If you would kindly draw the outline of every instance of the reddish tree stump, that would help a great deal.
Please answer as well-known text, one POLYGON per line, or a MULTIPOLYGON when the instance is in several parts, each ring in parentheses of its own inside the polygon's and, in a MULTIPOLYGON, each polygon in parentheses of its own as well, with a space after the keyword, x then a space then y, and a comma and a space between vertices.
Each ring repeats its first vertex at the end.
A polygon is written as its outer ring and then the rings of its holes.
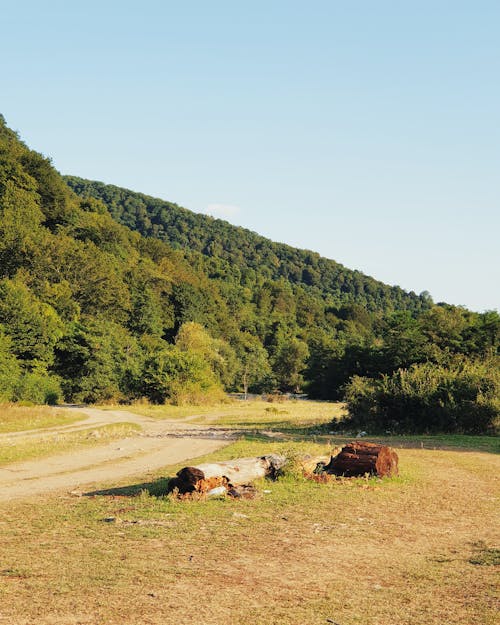
POLYGON ((339 454, 331 459, 329 464, 325 466, 325 471, 331 474, 348 477, 362 476, 366 474, 375 475, 382 477, 386 476, 390 477, 398 474, 398 457, 395 451, 389 447, 373 443, 356 441, 344 446, 339 454))

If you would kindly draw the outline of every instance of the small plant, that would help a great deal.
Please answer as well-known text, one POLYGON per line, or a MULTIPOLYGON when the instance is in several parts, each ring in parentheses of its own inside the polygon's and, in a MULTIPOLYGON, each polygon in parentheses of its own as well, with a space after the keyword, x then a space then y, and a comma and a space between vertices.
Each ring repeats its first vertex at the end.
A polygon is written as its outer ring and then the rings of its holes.
POLYGON ((282 476, 294 479, 304 479, 304 471, 302 461, 304 454, 295 447, 290 447, 282 451, 282 455, 284 455, 286 459, 286 463, 281 471, 282 476))
POLYGON ((472 545, 475 552, 474 556, 469 559, 469 563, 476 565, 483 566, 500 566, 500 549, 487 547, 483 540, 478 542, 472 545))

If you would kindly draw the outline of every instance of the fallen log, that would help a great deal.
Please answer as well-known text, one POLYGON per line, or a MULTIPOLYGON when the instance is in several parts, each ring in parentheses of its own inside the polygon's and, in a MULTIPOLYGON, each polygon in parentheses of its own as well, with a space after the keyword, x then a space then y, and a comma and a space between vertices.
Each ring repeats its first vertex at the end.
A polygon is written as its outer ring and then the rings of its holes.
POLYGON ((304 475, 309 475, 314 473, 317 469, 318 465, 325 465, 329 462, 331 457, 330 455, 324 456, 313 456, 307 455, 298 459, 299 465, 304 475))
POLYGON ((390 476, 394 476, 398 474, 398 457, 395 451, 387 446, 366 442, 352 442, 342 448, 339 454, 331 457, 329 464, 324 467, 325 472, 339 476, 352 477, 366 475, 364 474, 376 475, 380 477, 390 476))
POLYGON ((172 492, 176 488, 180 494, 196 492, 205 493, 220 486, 226 486, 229 491, 231 487, 246 485, 255 480, 264 477, 276 478, 287 459, 283 456, 272 454, 263 457, 243 458, 223 462, 202 464, 192 467, 185 467, 178 472, 175 477, 169 481, 168 492, 172 492))

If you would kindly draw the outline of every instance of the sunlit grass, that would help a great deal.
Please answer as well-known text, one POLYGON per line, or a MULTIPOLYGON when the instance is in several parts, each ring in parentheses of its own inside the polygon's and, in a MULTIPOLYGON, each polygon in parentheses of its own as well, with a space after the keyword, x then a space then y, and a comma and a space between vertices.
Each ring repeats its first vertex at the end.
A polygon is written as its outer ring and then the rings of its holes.
MULTIPOLYGON (((114 481, 109 496, 35 498, 32 502, 0 504, 0 616, 12 625, 70 623, 192 625, 269 625, 322 625, 329 620, 340 624, 411 625, 494 625, 496 617, 494 575, 498 560, 496 482, 500 459, 492 453, 499 442, 491 437, 441 436, 371 437, 396 447, 400 460, 400 476, 392 479, 338 479, 323 485, 311 482, 289 470, 278 482, 259 481, 257 499, 246 501, 219 499, 181 501, 165 496, 167 481, 182 465, 170 466, 142 478, 114 481)), ((192 463, 274 453, 325 455, 357 434, 340 435, 330 423, 341 415, 342 405, 319 402, 237 402, 213 407, 119 407, 162 419, 181 419, 197 415, 193 423, 244 429, 240 440, 192 463), (272 440, 263 435, 262 429, 284 430, 287 440, 272 440)), ((121 438, 135 426, 123 425, 126 431, 100 427, 101 437, 88 436, 94 429, 65 435, 61 440, 48 436, 44 454, 106 442, 106 437, 121 438)))
POLYGON ((60 410, 46 406, 21 406, 14 404, 0 404, 0 433, 16 432, 41 428, 53 427, 60 425, 68 425, 86 418, 79 415, 72 415, 60 410))
MULTIPOLYGON (((1 507, 0 612, 8 623, 80 623, 184 625, 238 625, 279 623, 286 625, 324 625, 329 620, 340 624, 413 625, 493 625, 496 617, 494 590, 495 520, 495 475, 500 467, 496 455, 414 449, 399 450, 401 477, 392 479, 341 480, 321 485, 290 475, 276 482, 263 481, 258 484, 260 495, 252 501, 226 500, 184 501, 148 494, 147 488, 135 496, 100 496, 62 499, 57 497, 1 507)), ((279 441, 242 440, 210 456, 214 459, 292 451, 323 454, 329 445, 279 441)), ((157 473, 159 486, 161 476, 173 475, 178 467, 169 467, 157 473)))
POLYGON ((36 459, 93 446, 101 445, 105 443, 132 435, 141 429, 138 425, 127 423, 116 424, 64 433, 48 434, 38 437, 4 439, 0 440, 0 466, 19 461, 36 459))
POLYGON ((271 426, 275 427, 298 428, 313 426, 320 426, 340 418, 345 412, 344 404, 337 402, 325 402, 292 400, 272 401, 252 400, 244 401, 228 399, 226 402, 210 406, 186 406, 134 404, 124 407, 116 407, 104 406, 103 409, 121 409, 154 418, 172 420, 189 418, 189 422, 202 425, 213 425, 238 428, 261 429, 271 426))

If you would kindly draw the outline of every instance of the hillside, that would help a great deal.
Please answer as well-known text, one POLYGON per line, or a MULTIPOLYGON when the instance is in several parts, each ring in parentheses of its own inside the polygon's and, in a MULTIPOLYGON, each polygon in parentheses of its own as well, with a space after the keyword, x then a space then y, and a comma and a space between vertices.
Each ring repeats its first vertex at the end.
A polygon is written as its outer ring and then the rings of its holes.
MULTIPOLYGON (((189 380, 193 391, 208 392, 222 388, 218 376, 195 351, 188 348, 189 336, 184 337, 184 345, 173 345, 173 339, 186 320, 202 320, 216 336, 225 326, 234 342, 235 336, 226 320, 230 314, 217 285, 185 259, 184 254, 159 241, 149 241, 114 221, 103 204, 94 200, 80 200, 68 187, 48 159, 26 147, 0 116, 0 399, 11 399, 91 401, 147 396, 158 400, 174 394, 181 381, 189 380)), ((233 349, 221 338, 219 344, 213 343, 214 356, 222 358, 225 349, 232 357, 233 349)), ((234 376, 238 367, 235 355, 234 376)))
POLYGON ((234 275, 243 285, 256 284, 263 280, 285 280, 292 285, 299 285, 320 294, 334 306, 356 303, 371 311, 407 310, 417 312, 429 308, 429 296, 407 292, 396 286, 389 286, 358 271, 349 269, 312 251, 298 249, 281 243, 276 243, 249 230, 232 225, 226 221, 195 213, 172 203, 114 186, 65 175, 66 182, 80 197, 99 199, 106 205, 115 220, 147 237, 153 237, 167 242, 175 248, 199 252, 208 257, 229 262, 236 271, 234 275))
POLYGON ((497 414, 498 363, 493 359, 498 351, 500 322, 497 312, 479 314, 445 304, 432 306, 430 300, 383 284, 309 252, 274 243, 255 234, 151 198, 97 183, 69 180, 82 196, 75 194, 47 158, 29 149, 0 117, 0 400, 96 402, 146 398, 152 402, 202 402, 219 400, 225 391, 303 391, 325 400, 347 396, 362 423, 367 406, 375 427, 392 427, 394 413, 405 415, 405 428, 487 429, 497 414), (435 411, 422 389, 432 392, 441 418, 435 411), (388 392, 397 398, 387 414, 388 392), (113 217, 143 231, 147 236, 117 222, 113 217), (475 412, 469 421, 464 416, 473 404, 475 412))

